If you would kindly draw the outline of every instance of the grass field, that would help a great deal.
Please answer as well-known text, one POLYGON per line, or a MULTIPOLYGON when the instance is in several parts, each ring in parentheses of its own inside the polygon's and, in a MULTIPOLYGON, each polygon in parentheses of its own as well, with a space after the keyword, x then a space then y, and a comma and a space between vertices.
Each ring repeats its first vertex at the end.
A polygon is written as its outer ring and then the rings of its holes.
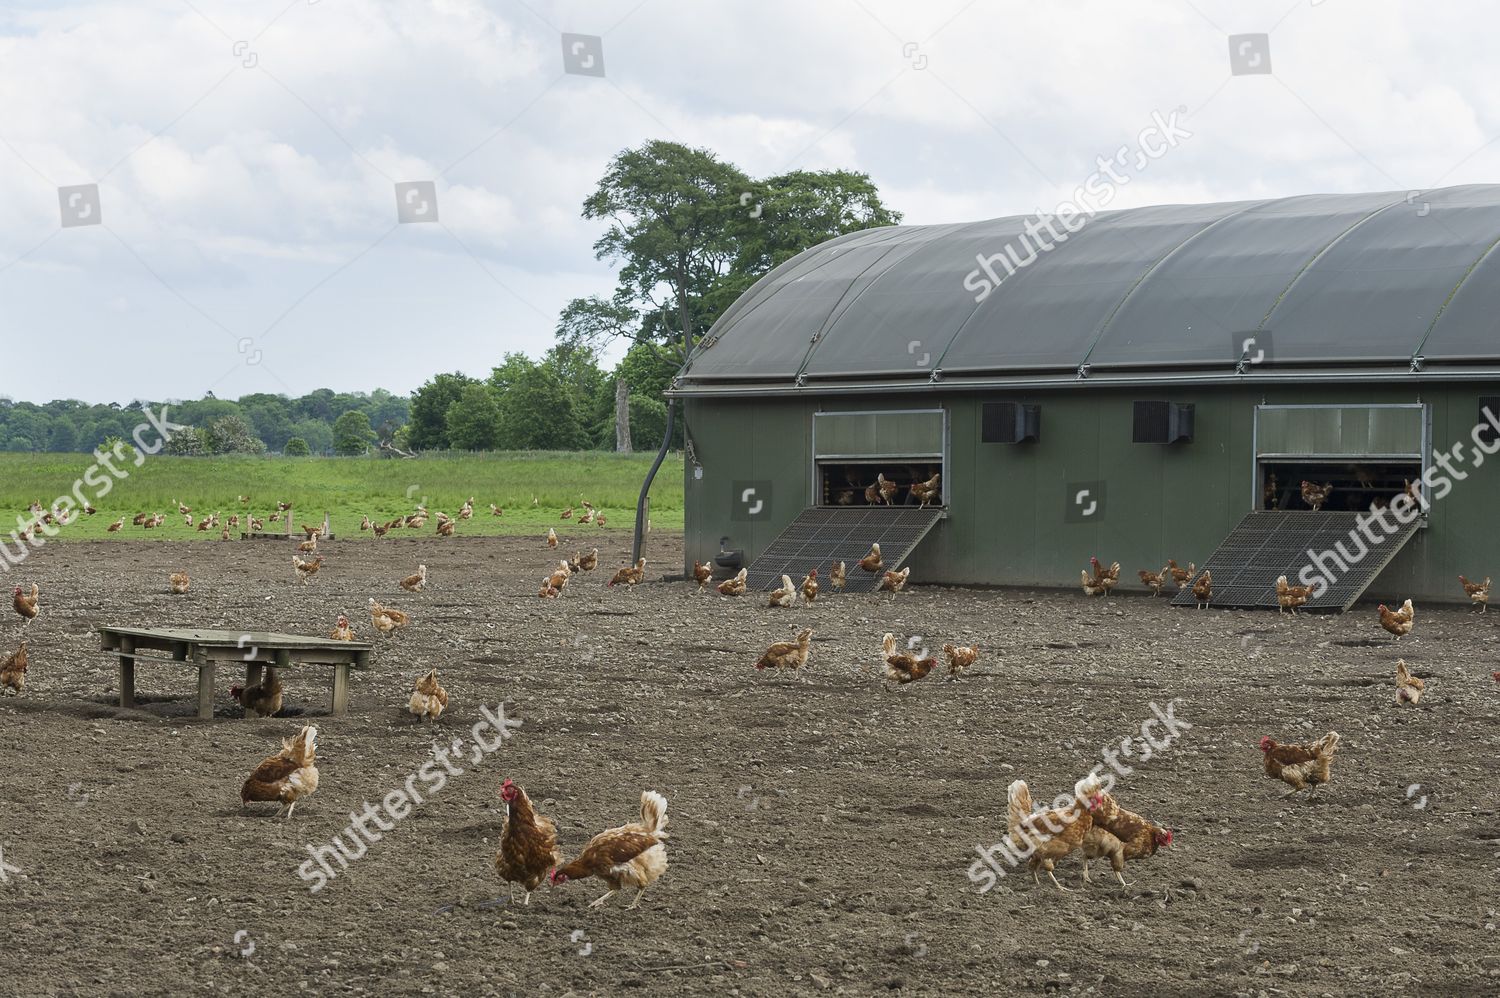
MULTIPOLYGON (((362 515, 384 521, 412 511, 418 503, 455 515, 466 498, 475 497, 475 518, 459 526, 459 533, 482 535, 521 535, 566 525, 573 531, 597 529, 558 519, 561 511, 586 499, 606 512, 609 530, 633 527, 635 503, 654 454, 506 452, 491 454, 440 454, 413 459, 241 457, 204 458, 148 457, 140 467, 116 462, 129 476, 121 480, 110 479, 106 470, 96 477, 113 481, 113 489, 101 498, 97 487, 85 484, 80 493, 100 511, 65 527, 56 539, 208 539, 210 535, 188 528, 177 511, 178 501, 192 508, 194 518, 217 511, 223 517, 248 511, 268 520, 278 501, 291 503, 299 523, 320 523, 325 510, 331 516, 335 533, 343 537, 370 536, 357 530, 362 515), (150 532, 131 525, 128 519, 141 512, 167 514, 165 527, 150 532), (107 526, 123 515, 128 521, 121 533, 107 534, 107 526), (491 516, 489 503, 500 505, 504 516, 491 516), (236 500, 241 494, 251 498, 247 507, 236 500)), ((0 454, 0 508, 20 516, 34 500, 46 506, 68 494, 95 461, 91 454, 0 454)), ((651 515, 654 528, 681 529, 683 521, 683 466, 681 456, 670 456, 653 484, 651 515)), ((0 536, 16 530, 8 515, 0 524, 0 536)))

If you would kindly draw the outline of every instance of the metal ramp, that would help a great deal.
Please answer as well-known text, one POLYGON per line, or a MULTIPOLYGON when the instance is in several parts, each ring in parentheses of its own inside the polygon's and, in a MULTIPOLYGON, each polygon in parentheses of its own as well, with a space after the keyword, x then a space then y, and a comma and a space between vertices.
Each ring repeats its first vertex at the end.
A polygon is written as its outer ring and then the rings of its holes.
POLYGON ((779 586, 782 574, 790 576, 795 584, 816 566, 825 594, 832 592, 828 580, 833 563, 842 559, 846 563, 848 592, 871 592, 877 587, 881 577, 861 570, 856 563, 868 553, 872 543, 880 542, 885 569, 895 571, 945 514, 944 509, 908 507, 811 507, 801 512, 749 567, 747 586, 751 591, 768 591, 779 586))
MULTIPOLYGON (((1314 564, 1308 552, 1330 552, 1349 566, 1342 570, 1330 558, 1323 559, 1336 579, 1322 594, 1306 603, 1300 610, 1327 613, 1348 611, 1420 527, 1420 519, 1404 527, 1387 517, 1399 529, 1387 536, 1376 523, 1369 528, 1381 542, 1373 545, 1358 529, 1357 519, 1368 514, 1352 512, 1260 511, 1248 513, 1197 571, 1210 570, 1213 584, 1212 607, 1279 610, 1275 589, 1276 579, 1283 574, 1295 586, 1304 567, 1314 564)), ((1173 606, 1195 606, 1190 586, 1175 595, 1173 606)), ((1316 576, 1320 570, 1314 565, 1308 577, 1316 576)))

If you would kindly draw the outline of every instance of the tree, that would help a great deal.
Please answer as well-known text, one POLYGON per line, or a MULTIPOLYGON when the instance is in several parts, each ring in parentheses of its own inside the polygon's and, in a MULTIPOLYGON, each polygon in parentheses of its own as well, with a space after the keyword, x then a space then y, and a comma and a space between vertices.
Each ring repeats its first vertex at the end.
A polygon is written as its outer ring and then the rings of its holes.
POLYGON ((294 436, 288 439, 284 445, 283 454, 286 456, 308 456, 311 452, 308 444, 303 438, 294 436))
POLYGON ((333 448, 333 435, 329 424, 317 419, 305 419, 294 424, 292 429, 293 435, 302 438, 307 444, 313 454, 329 454, 333 448))
POLYGON ((589 441, 568 390, 550 367, 539 365, 522 376, 501 398, 501 445, 507 449, 528 450, 580 450, 589 448, 589 441))
POLYGON ((449 408, 447 415, 447 433, 452 449, 476 451, 496 449, 499 440, 501 421, 501 409, 496 400, 494 390, 486 385, 476 383, 464 386, 457 401, 449 408))
POLYGON ((164 451, 167 455, 176 456, 199 456, 205 451, 203 436, 195 426, 185 426, 173 433, 171 439, 166 442, 164 451))
POLYGON ((448 410, 457 399, 465 386, 476 383, 473 379, 457 372, 450 374, 439 374, 419 388, 413 395, 410 411, 410 447, 415 450, 434 449, 446 449, 450 447, 446 419, 448 410))
POLYGON ((334 452, 341 456, 357 456, 365 454, 376 438, 367 415, 359 410, 351 410, 338 417, 332 427, 334 452))
POLYGON ((896 224, 902 216, 884 206, 869 175, 850 171, 795 171, 757 182, 708 151, 660 140, 618 153, 583 208, 583 218, 608 220, 610 226, 594 247, 598 258, 623 262, 616 291, 609 301, 596 297, 575 299, 562 311, 556 332, 560 344, 596 346, 621 337, 665 355, 678 370, 695 341, 744 290, 776 265, 799 252, 835 236, 867 227, 896 224))
POLYGON ((230 415, 219 419, 202 428, 201 432, 204 450, 211 454, 260 454, 265 452, 266 446, 254 433, 248 422, 238 415, 230 415))

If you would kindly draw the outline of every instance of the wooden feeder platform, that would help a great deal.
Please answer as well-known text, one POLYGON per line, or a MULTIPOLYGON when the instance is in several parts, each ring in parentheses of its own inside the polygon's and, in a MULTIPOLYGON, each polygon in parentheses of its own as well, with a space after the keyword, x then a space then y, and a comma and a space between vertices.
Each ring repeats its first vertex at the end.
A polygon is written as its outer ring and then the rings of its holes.
POLYGON ((295 666, 322 666, 332 668, 331 714, 342 715, 347 709, 350 670, 368 670, 372 644, 266 632, 251 632, 205 629, 154 629, 108 626, 99 628, 101 650, 119 655, 119 701, 121 707, 133 707, 136 664, 185 664, 198 667, 198 718, 212 719, 217 665, 244 665, 246 686, 259 683, 264 667, 273 666, 283 671, 295 666))

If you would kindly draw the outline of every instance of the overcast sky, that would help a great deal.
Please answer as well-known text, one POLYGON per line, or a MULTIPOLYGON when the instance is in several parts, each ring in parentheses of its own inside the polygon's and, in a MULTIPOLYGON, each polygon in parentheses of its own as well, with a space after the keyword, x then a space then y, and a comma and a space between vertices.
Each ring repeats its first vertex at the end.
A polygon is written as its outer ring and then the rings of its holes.
MULTIPOLYGON (((552 344, 556 315, 569 298, 613 289, 613 267, 592 257, 600 228, 578 212, 614 152, 659 137, 710 148, 756 177, 792 168, 865 170, 908 223, 956 222, 1053 208, 1154 118, 1177 110, 1190 137, 1129 175, 1113 207, 1329 192, 1406 190, 1495 180, 1500 165, 1500 99, 1492 74, 1500 9, 1482 0, 1135 0, 1017 0, 577 0, 140 0, 64 4, 6 0, 0 33, 0 394, 38 402, 69 397, 98 401, 384 388, 407 393, 439 370, 484 375, 510 349, 538 356, 552 344), (434 181, 438 224, 398 223, 396 182, 434 181), (601 37, 603 76, 565 72, 564 32, 601 37), (59 187, 98 184, 72 198, 59 187)), ((600 69, 585 46, 574 68, 600 69)))

